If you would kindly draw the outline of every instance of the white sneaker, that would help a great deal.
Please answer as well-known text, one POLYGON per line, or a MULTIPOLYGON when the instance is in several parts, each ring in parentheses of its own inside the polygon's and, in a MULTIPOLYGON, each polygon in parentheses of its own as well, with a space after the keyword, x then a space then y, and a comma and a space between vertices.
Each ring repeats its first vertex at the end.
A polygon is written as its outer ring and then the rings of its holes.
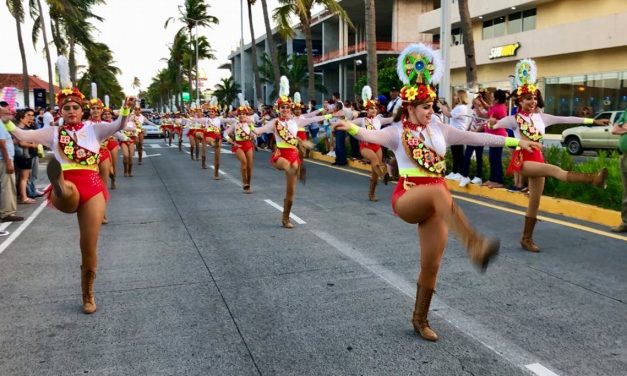
POLYGON ((451 180, 455 180, 459 181, 462 177, 460 174, 452 172, 445 176, 445 179, 451 180))
POLYGON ((470 182, 472 184, 481 185, 482 183, 482 179, 478 177, 474 177, 470 182))
POLYGON ((464 187, 470 183, 470 179, 467 177, 462 177, 459 181, 459 185, 460 187, 464 187))
POLYGON ((329 151, 331 152, 327 153, 327 155, 332 157, 336 157, 335 151, 329 151))

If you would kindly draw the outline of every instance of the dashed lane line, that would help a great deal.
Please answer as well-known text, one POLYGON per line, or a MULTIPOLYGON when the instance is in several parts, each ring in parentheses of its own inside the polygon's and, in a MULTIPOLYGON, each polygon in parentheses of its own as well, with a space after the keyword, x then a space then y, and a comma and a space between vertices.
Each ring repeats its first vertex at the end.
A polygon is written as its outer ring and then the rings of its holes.
MULTIPOLYGON (((272 201, 272 200, 267 199, 263 201, 275 208, 281 212, 283 212, 283 207, 272 201)), ((299 217, 292 213, 290 213, 290 218, 291 218, 299 224, 306 224, 306 222, 299 217)))
POLYGON ((8 238, 0 245, 0 254, 2 254, 20 235, 34 220, 41 212, 45 208, 47 204, 47 200, 43 200, 43 201, 33 212, 17 229, 17 230, 10 234, 8 238))

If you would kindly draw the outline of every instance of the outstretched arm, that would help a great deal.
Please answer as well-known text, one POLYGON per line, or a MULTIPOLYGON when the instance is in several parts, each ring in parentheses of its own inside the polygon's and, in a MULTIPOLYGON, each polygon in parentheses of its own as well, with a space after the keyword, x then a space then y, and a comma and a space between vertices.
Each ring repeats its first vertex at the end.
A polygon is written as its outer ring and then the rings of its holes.
POLYGON ((274 131, 274 127, 277 120, 278 119, 274 119, 272 120, 267 122, 264 126, 257 128, 252 129, 254 134, 255 132, 255 135, 260 135, 266 133, 271 133, 274 131))
POLYGON ((596 125, 601 126, 609 124, 609 119, 595 120, 591 118, 572 117, 568 117, 556 116, 548 114, 542 113, 540 116, 544 122, 546 127, 550 126, 554 124, 573 124, 596 125))
POLYGON ((510 115, 501 119, 492 126, 491 129, 507 128, 508 129, 515 129, 517 124, 516 123, 515 117, 514 115, 510 115))
POLYGON ((387 125, 393 123, 394 119, 394 117, 385 117, 379 116, 379 120, 381 125, 387 125))
POLYGON ((52 127, 43 128, 35 130, 29 130, 27 131, 19 128, 9 121, 9 122, 5 124, 6 129, 20 141, 36 143, 37 144, 41 144, 51 148, 52 146, 54 135, 54 128, 52 127))
POLYGON ((389 127, 379 130, 368 130, 353 123, 346 121, 338 121, 333 128, 335 130, 345 130, 352 136, 359 140, 384 146, 390 149, 394 150, 397 148, 399 140, 398 133, 395 127, 389 127))

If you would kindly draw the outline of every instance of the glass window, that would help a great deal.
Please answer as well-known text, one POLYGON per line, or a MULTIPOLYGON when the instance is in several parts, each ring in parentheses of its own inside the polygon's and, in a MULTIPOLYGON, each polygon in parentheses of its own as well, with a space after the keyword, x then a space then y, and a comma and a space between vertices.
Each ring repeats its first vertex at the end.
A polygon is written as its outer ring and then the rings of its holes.
POLYGON ((453 28, 451 32, 451 45, 459 45, 463 43, 463 37, 462 33, 461 28, 453 28))
POLYGON ((493 20, 493 36, 495 37, 499 37, 505 35, 505 28, 506 24, 505 21, 505 17, 499 17, 493 20))
POLYGON ((510 14, 508 17, 508 34, 512 34, 520 32, 522 32, 522 12, 515 12, 517 13, 510 14))
POLYGON ((536 9, 529 9, 531 10, 524 11, 523 14, 523 31, 535 30, 536 26, 536 9))
POLYGON ((493 31, 493 20, 483 21, 482 39, 488 39, 493 37, 494 36, 493 31))

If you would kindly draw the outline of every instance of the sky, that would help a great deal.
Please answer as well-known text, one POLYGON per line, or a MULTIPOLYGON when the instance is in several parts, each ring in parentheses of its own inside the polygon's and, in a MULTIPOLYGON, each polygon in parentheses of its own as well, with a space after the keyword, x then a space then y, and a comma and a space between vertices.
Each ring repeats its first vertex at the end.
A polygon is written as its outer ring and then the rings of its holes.
MULTIPOLYGON (((96 39, 107 44, 113 52, 116 66, 123 71, 118 80, 127 94, 138 94, 131 87, 134 76, 140 79, 142 89, 146 88, 158 71, 166 66, 166 62, 160 59, 168 57, 168 43, 172 42, 174 35, 183 25, 180 21, 170 22, 167 29, 163 29, 165 22, 169 17, 178 17, 178 6, 183 4, 185 0, 106 0, 107 4, 94 8, 94 13, 104 18, 103 22, 93 22, 98 30, 95 34, 96 39)), ((240 0, 204 0, 210 7, 207 14, 219 17, 219 25, 210 28, 199 28, 198 34, 207 36, 218 60, 200 62, 199 68, 206 72, 207 80, 204 84, 204 88, 212 88, 221 78, 230 76, 229 70, 219 70, 218 66, 228 62, 228 54, 239 46, 241 32, 240 21, 240 0)), ((0 73, 22 73, 22 68, 15 22, 3 3, 0 9, 0 34, 3 47, 0 60, 0 73)), ((27 56, 29 74, 38 76, 47 81, 47 72, 46 61, 43 54, 43 40, 41 36, 36 48, 33 47, 31 34, 33 22, 27 14, 22 30, 27 56)), ((253 19, 256 37, 265 34, 265 28, 261 3, 259 0, 253 8, 253 19)), ((244 43, 251 41, 246 4, 244 4, 244 43)), ((267 0, 270 15, 278 4, 278 0, 267 0)), ((56 51, 52 45, 53 64, 56 59, 56 51)), ((78 64, 87 62, 81 56, 78 64)))

